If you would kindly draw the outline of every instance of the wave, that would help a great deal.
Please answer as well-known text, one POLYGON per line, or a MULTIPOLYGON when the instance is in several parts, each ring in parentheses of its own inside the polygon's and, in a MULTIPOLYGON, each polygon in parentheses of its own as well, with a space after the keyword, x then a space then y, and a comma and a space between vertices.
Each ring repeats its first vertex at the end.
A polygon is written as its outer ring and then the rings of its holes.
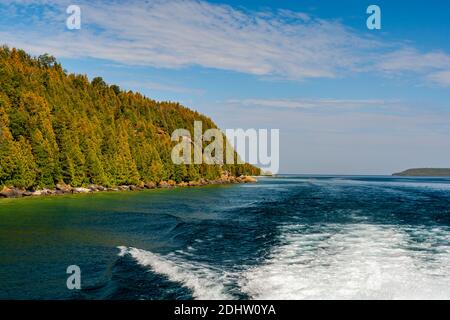
MULTIPOLYGON (((288 225, 280 227, 279 245, 275 246, 267 258, 257 265, 237 268, 229 272, 201 263, 187 261, 187 256, 174 253, 164 256, 140 249, 119 246, 121 256, 129 255, 139 264, 191 290, 194 299, 227 300, 243 297, 262 300, 311 299, 450 299, 450 230, 445 227, 397 227, 389 225, 354 224, 345 225, 337 224, 328 224, 314 227, 310 225, 288 225)), ((188 248, 189 254, 195 252, 194 248, 188 248)))
POLYGON ((230 300, 234 298, 226 292, 225 284, 228 282, 226 273, 204 264, 187 262, 173 254, 163 256, 144 250, 131 247, 127 247, 119 246, 119 256, 123 256, 130 255, 140 265, 151 269, 151 271, 164 276, 169 280, 177 283, 191 290, 194 298, 204 300, 230 300))
POLYGON ((254 299, 433 299, 450 299, 450 241, 449 230, 429 230, 423 229, 415 230, 416 235, 426 240, 419 242, 411 242, 410 235, 403 230, 388 226, 381 226, 362 224, 354 225, 330 225, 311 232, 310 227, 300 225, 283 227, 279 246, 275 247, 266 261, 260 265, 250 268, 241 274, 239 282, 242 291, 254 299))

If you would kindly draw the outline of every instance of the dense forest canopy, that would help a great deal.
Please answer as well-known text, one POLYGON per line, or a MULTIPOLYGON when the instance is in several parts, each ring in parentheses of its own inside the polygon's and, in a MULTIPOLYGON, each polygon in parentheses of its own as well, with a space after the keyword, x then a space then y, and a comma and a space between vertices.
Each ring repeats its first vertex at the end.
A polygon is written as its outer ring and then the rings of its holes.
POLYGON ((22 50, 10 49, 4 46, 0 48, 0 185, 24 188, 50 188, 61 182, 76 187, 91 184, 110 186, 172 180, 177 182, 201 179, 216 179, 224 170, 234 175, 258 175, 260 170, 248 164, 240 165, 174 165, 171 160, 171 150, 175 143, 171 141, 171 132, 180 127, 193 132, 194 121, 202 121, 204 130, 216 127, 212 120, 177 103, 154 101, 138 93, 121 90, 117 85, 107 85, 100 76, 89 81, 86 75, 68 74, 52 55, 42 55, 35 59, 22 50))

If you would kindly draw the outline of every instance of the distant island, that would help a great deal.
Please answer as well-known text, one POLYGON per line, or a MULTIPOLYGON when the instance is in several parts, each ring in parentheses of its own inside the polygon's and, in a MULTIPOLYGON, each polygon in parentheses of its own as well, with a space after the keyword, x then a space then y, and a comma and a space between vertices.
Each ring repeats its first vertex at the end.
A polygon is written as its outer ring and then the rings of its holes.
POLYGON ((394 175, 392 176, 412 176, 433 177, 437 177, 450 176, 450 168, 415 168, 413 169, 409 169, 402 172, 392 174, 394 175))

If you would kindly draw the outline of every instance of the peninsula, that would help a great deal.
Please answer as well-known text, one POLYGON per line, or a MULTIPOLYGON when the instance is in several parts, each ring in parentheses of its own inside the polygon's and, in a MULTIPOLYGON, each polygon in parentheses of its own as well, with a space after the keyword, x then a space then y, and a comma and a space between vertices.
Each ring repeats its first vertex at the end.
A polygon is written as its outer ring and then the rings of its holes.
MULTIPOLYGON (((261 170, 249 164, 175 164, 170 157, 175 142, 170 139, 174 130, 182 128, 190 132, 194 132, 193 123, 201 121, 204 130, 218 128, 211 119, 178 103, 155 101, 139 93, 125 90, 116 85, 109 85, 100 77, 95 77, 90 81, 86 75, 73 74, 66 71, 54 57, 46 54, 34 58, 22 50, 2 46, 0 50, 0 197, 11 197, 65 193, 79 193, 108 190, 123 190, 179 186, 195 186, 209 184, 250 182, 255 180, 249 176, 258 176, 261 170)), ((236 159, 238 154, 233 150, 236 159)))

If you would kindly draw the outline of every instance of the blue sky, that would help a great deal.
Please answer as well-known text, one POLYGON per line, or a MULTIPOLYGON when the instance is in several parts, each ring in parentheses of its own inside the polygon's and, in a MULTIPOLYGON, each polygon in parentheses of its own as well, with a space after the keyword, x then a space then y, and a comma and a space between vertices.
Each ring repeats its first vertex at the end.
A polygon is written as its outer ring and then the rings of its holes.
POLYGON ((99 75, 109 82, 118 84, 124 88, 139 91, 154 99, 178 101, 213 118, 221 128, 280 128, 280 173, 386 174, 412 167, 450 167, 450 161, 450 22, 450 3, 439 0, 417 1, 367 1, 359 0, 327 1, 307 0, 285 1, 254 0, 242 2, 234 1, 159 1, 110 1, 2 0, 0 4, 0 42, 24 49, 36 55, 48 52, 58 57, 68 71, 86 74, 91 77, 99 75), (72 31, 65 29, 66 9, 69 4, 79 4, 82 11, 82 29, 72 31), (379 4, 382 14, 382 30, 368 30, 366 26, 366 8, 371 4, 379 4))

